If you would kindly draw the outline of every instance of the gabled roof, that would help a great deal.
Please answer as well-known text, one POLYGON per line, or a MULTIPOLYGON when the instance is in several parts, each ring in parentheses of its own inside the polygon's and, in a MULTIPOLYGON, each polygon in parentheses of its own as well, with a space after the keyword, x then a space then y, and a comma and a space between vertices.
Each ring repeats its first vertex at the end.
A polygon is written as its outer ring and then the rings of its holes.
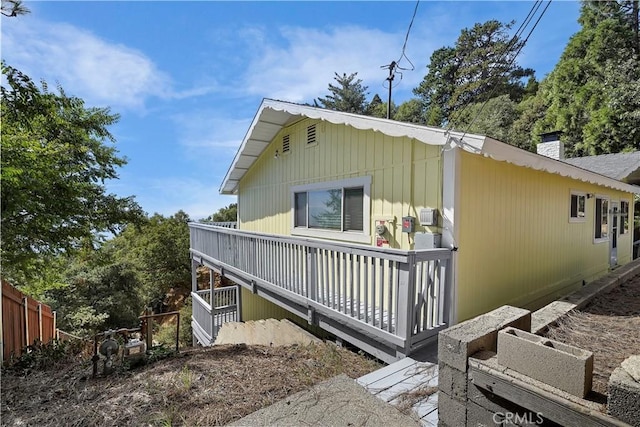
MULTIPOLYGON (((374 130, 393 137, 409 137, 431 145, 443 145, 448 141, 447 131, 443 129, 348 113, 269 99, 264 99, 258 110, 220 187, 220 194, 235 194, 240 180, 281 129, 292 123, 304 118, 318 119, 334 124, 343 124, 362 130, 374 130)), ((483 136, 467 134, 465 140, 483 139, 483 136)), ((452 134, 463 135, 454 132, 452 134)))
POLYGON ((517 165, 553 173, 591 183, 628 192, 640 193, 640 187, 636 187, 597 173, 582 169, 566 163, 529 152, 482 135, 464 134, 443 129, 336 111, 269 99, 264 99, 257 112, 221 184, 220 194, 233 194, 237 192, 239 182, 281 129, 304 118, 308 118, 326 121, 333 124, 342 124, 362 130, 372 130, 394 137, 409 137, 429 145, 458 146, 466 151, 517 165))
POLYGON ((640 183, 640 151, 634 151, 636 152, 608 154, 592 156, 564 159, 563 161, 572 165, 615 179, 621 181, 635 184, 640 183))

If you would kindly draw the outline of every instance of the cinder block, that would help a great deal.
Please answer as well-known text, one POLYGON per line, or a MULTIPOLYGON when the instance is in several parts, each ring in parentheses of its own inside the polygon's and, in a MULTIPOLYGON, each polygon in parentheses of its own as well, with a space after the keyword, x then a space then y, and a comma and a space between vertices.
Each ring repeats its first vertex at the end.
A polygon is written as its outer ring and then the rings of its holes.
POLYGON ((499 364, 576 396, 583 398, 592 389, 593 353, 585 350, 513 328, 506 328, 498 333, 497 354, 499 364))
POLYGON ((455 399, 443 392, 438 392, 438 414, 439 426, 442 425, 454 427, 462 426, 466 426, 466 406, 464 402, 455 399))
POLYGON ((462 400, 466 399, 467 389, 467 374, 452 367, 444 363, 440 362, 438 368, 438 386, 439 390, 451 396, 462 400))
POLYGON ((615 369, 610 377, 608 387, 608 414, 635 427, 640 427, 640 383, 633 378, 622 366, 615 369))
POLYGON ((510 306, 503 306, 490 312, 458 324, 439 332, 438 345, 438 360, 462 372, 467 372, 467 360, 468 356, 482 350, 496 351, 497 331, 508 326, 529 331, 531 326, 531 313, 527 310, 510 306))
POLYGON ((488 410, 472 402, 467 402, 467 417, 466 426, 483 427, 494 427, 500 424, 501 419, 498 415, 495 418, 498 422, 494 421, 494 418, 495 413, 488 410))

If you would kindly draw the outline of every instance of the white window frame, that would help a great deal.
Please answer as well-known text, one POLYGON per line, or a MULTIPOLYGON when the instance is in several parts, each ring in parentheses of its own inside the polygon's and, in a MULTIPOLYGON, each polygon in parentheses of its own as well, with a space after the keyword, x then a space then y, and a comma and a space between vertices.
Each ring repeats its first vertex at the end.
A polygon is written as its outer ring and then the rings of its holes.
POLYGON ((596 194, 594 198, 594 213, 593 226, 594 240, 593 238, 594 243, 608 242, 610 240, 611 230, 611 225, 609 216, 609 212, 611 207, 611 201, 609 196, 596 194), (595 228, 597 221, 597 217, 599 213, 596 208, 597 208, 597 199, 606 200, 607 202, 607 211, 606 213, 608 230, 607 231, 607 237, 603 237, 597 238, 595 232, 595 228))
POLYGON ((587 194, 582 192, 576 191, 571 191, 569 199, 569 222, 576 223, 582 223, 586 222, 586 208, 587 194), (577 196, 578 198, 577 200, 578 206, 576 209, 579 214, 579 198, 582 197, 584 198, 584 209, 582 218, 578 214, 577 218, 572 216, 572 202, 573 196, 577 196))
POLYGON ((370 224, 371 198, 370 200, 371 176, 361 177, 293 186, 290 188, 291 210, 290 208, 291 220, 291 234, 294 235, 328 239, 360 243, 371 243, 370 224), (347 231, 327 230, 312 228, 295 226, 295 194, 303 192, 350 188, 356 188, 363 187, 363 231, 347 231))
POLYGON ((627 199, 620 199, 619 216, 619 223, 618 227, 620 231, 619 234, 621 236, 629 234, 632 226, 633 218, 630 218, 629 214, 631 205, 631 202, 627 199), (627 204, 627 211, 626 215, 628 223, 628 226, 625 232, 624 223, 624 213, 622 207, 623 202, 627 204))

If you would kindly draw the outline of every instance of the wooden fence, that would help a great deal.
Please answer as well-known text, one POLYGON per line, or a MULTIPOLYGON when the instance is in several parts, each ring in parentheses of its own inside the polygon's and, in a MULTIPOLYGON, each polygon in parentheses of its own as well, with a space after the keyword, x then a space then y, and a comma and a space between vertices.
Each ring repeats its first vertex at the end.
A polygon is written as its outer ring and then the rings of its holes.
POLYGON ((2 285, 2 361, 9 361, 13 357, 19 356, 25 347, 32 344, 36 341, 47 342, 55 338, 56 324, 56 315, 49 306, 43 304, 24 294, 3 280, 2 285))

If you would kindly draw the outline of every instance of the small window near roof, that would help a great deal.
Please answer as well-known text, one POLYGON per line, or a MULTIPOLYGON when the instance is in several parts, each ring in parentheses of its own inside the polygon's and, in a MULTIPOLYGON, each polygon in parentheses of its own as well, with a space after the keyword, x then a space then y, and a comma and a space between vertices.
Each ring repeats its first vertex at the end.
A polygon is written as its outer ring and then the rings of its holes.
POLYGON ((575 222, 581 222, 585 221, 586 211, 585 207, 586 205, 586 195, 579 193, 572 193, 570 197, 570 221, 575 222))
POLYGON ((282 138, 282 152, 284 153, 288 153, 290 150, 290 135, 284 135, 282 138))

